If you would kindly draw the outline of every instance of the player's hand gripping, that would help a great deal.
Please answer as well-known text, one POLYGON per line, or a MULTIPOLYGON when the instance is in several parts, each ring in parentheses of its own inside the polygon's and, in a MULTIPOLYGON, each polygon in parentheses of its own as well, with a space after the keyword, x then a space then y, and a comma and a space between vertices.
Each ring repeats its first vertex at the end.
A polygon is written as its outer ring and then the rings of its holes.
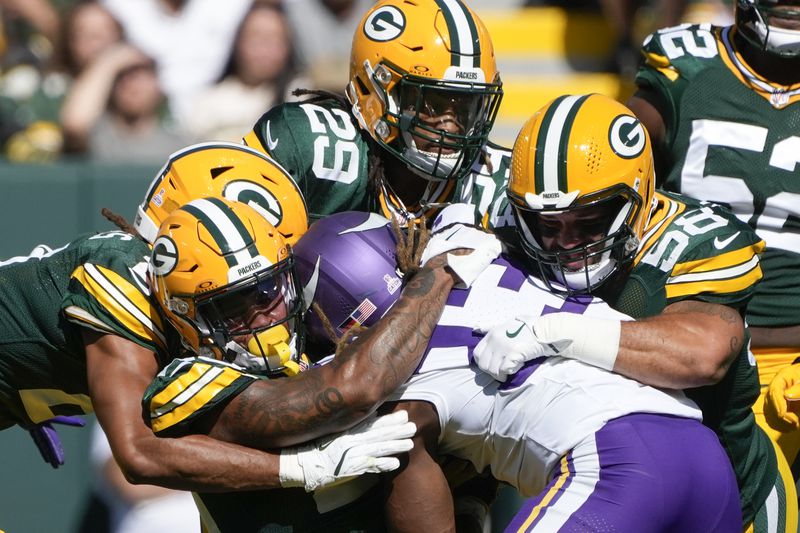
POLYGON ((338 481, 368 473, 378 473, 396 470, 400 465, 399 459, 391 456, 409 451, 413 448, 412 436, 416 433, 416 425, 408 420, 408 412, 401 410, 385 416, 372 415, 356 426, 346 431, 316 440, 313 444, 296 448, 284 449, 281 454, 280 463, 280 479, 283 487, 303 487, 309 492, 338 481))
POLYGON ((783 368, 777 373, 770 383, 767 395, 766 401, 770 403, 778 417, 796 430, 800 429, 800 418, 798 415, 798 408, 791 405, 800 406, 797 402, 800 402, 800 364, 794 364, 783 368))
POLYGON ((473 352, 474 359, 479 368, 497 380, 503 382, 511 375, 520 370, 525 362, 541 356, 554 354, 552 348, 545 343, 541 342, 534 332, 532 325, 535 317, 518 317, 492 326, 479 325, 474 330, 485 335, 478 343, 473 352))
POLYGON ((468 288, 481 273, 499 256, 502 248, 500 242, 494 235, 475 226, 475 207, 467 204, 453 204, 444 208, 437 217, 431 230, 432 235, 423 253, 420 264, 424 266, 432 257, 459 249, 473 250, 465 255, 447 254, 447 264, 460 280, 456 287, 463 288, 468 288))

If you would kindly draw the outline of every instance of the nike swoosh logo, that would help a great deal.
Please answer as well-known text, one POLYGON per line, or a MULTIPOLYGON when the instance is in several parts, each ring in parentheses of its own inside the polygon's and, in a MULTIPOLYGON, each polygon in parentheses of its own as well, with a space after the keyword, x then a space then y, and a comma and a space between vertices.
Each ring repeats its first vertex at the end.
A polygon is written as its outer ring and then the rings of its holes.
POLYGON ((272 151, 276 148, 278 144, 278 140, 274 140, 271 135, 270 124, 269 120, 266 125, 266 136, 267 146, 268 150, 272 151))
POLYGON ((355 233, 381 228, 391 223, 387 218, 375 213, 370 213, 365 221, 357 225, 341 231, 337 235, 344 235, 350 233, 355 233))
POLYGON ((320 260, 321 258, 318 256, 312 275, 308 282, 303 289, 303 295, 304 303, 306 312, 310 307, 313 301, 319 280, 320 260))
POLYGON ((524 323, 521 323, 519 327, 516 331, 512 332, 506 331, 506 334, 508 338, 514 338, 519 335, 520 331, 521 332, 525 325, 524 323))
POLYGON ((715 248, 720 250, 724 248, 729 244, 739 235, 740 231, 737 232, 724 240, 720 240, 719 237, 715 237, 713 244, 715 248))

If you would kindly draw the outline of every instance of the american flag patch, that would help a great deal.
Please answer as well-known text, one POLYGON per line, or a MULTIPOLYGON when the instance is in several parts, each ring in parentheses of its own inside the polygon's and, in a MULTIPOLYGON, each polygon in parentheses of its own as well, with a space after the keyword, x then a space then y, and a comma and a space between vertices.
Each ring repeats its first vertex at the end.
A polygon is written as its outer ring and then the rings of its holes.
POLYGON ((344 333, 354 326, 364 324, 369 317, 378 309, 369 299, 366 299, 358 306, 354 310, 343 323, 338 326, 339 332, 344 333))

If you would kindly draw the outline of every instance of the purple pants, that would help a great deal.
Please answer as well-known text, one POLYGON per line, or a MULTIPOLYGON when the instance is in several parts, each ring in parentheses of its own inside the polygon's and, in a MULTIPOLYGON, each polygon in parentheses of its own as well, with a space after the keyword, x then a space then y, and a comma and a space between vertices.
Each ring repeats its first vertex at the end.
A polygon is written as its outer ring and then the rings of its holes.
POLYGON ((552 533, 603 532, 629 533, 665 532, 740 533, 743 529, 736 479, 728 458, 714 433, 697 421, 681 418, 649 414, 633 414, 613 420, 577 446, 563 458, 551 481, 539 495, 527 501, 510 523, 506 531, 515 532, 531 531, 552 533))

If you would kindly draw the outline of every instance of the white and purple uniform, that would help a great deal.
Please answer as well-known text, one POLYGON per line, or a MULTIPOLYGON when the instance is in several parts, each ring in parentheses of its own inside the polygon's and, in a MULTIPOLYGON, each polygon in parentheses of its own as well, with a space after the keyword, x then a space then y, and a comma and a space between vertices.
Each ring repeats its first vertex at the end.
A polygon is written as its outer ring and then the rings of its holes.
POLYGON ((537 280, 502 258, 489 267, 468 290, 453 290, 418 371, 391 399, 428 401, 436 407, 441 425, 439 452, 471 461, 479 472, 489 466, 495 477, 516 487, 524 496, 538 496, 528 501, 509 527, 515 531, 741 531, 741 515, 735 478, 728 459, 713 432, 701 424, 700 409, 680 391, 658 389, 577 361, 557 357, 533 359, 505 383, 497 382, 472 364, 472 351, 481 336, 472 330, 490 317, 493 322, 560 311, 609 318, 626 318, 591 296, 566 300, 550 292, 537 280))

